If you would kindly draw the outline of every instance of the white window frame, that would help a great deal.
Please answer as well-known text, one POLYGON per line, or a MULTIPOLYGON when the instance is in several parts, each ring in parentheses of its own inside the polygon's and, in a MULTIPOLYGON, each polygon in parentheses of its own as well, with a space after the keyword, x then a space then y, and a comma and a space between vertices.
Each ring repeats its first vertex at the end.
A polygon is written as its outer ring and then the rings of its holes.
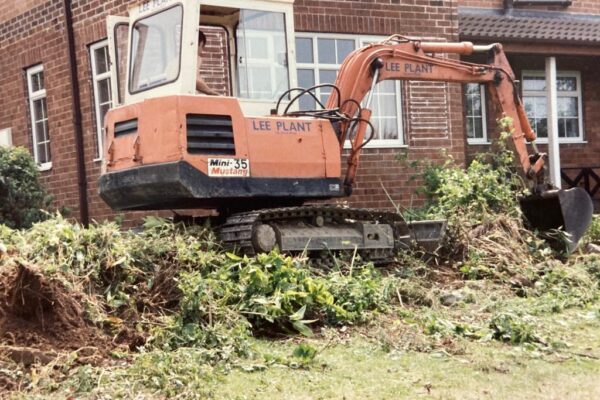
MULTIPOLYGON (((482 124, 482 128, 483 138, 467 138, 467 143, 470 145, 486 145, 490 144, 487 129, 487 113, 486 90, 486 86, 483 84, 479 84, 481 101, 481 106, 482 114, 481 112, 482 124)), ((465 119, 470 117, 465 110, 465 119)), ((465 133, 467 133, 466 130, 466 123, 465 126, 465 133)), ((466 97, 466 91, 465 93, 465 99, 466 97)))
MULTIPOLYGON (((52 160, 44 163, 39 163, 37 134, 36 127, 34 103, 36 100, 46 99, 46 110, 47 110, 46 79, 44 75, 44 88, 40 90, 33 92, 32 76, 44 72, 43 64, 38 65, 34 66, 27 69, 27 79, 29 103, 32 139, 34 159, 38 165, 38 169, 41 171, 46 171, 52 169, 52 160)), ((43 142, 49 144, 51 143, 48 129, 47 136, 47 140, 43 142)), ((46 121, 48 121, 48 117, 46 114, 46 121)), ((51 160, 51 153, 49 153, 50 158, 51 160)))
MULTIPOLYGON (((367 44, 381 41, 387 38, 386 36, 359 35, 347 34, 323 33, 307 32, 296 32, 296 38, 305 38, 312 39, 313 43, 312 49, 313 51, 313 63, 304 63, 296 62, 296 70, 303 69, 311 69, 314 74, 315 85, 320 84, 319 77, 319 69, 339 71, 341 65, 333 64, 321 64, 318 60, 318 47, 317 45, 318 39, 330 39, 353 40, 355 44, 355 49, 363 46, 367 44)), ((374 139, 367 144, 364 148, 404 148, 408 147, 405 141, 404 125, 402 109, 403 98, 402 94, 401 81, 394 81, 396 94, 396 100, 398 139, 374 139)), ((351 148, 350 144, 347 140, 343 148, 351 148)), ((316 91, 317 98, 320 98, 320 90, 316 91)))
MULTIPOLYGON (((584 136, 582 91, 581 74, 579 71, 557 71, 557 77, 568 77, 576 79, 577 89, 576 91, 565 92, 557 91, 557 97, 577 97, 578 111, 579 136, 570 138, 568 137, 564 138, 558 137, 559 143, 587 143, 584 136)), ((522 83, 522 97, 543 97, 547 96, 547 91, 525 91, 524 86, 525 76, 541 77, 545 77, 545 71, 539 70, 524 70, 521 75, 522 83)), ((536 139, 536 143, 547 144, 548 142, 548 138, 541 138, 536 139)))
POLYGON ((103 156, 103 146, 104 128, 101 123, 101 106, 99 96, 99 82, 104 80, 109 79, 110 100, 110 105, 109 109, 113 107, 114 103, 112 89, 112 81, 111 68, 108 44, 108 40, 106 39, 89 46, 92 80, 94 102, 94 106, 97 140, 97 148, 98 152, 93 161, 101 161, 103 156), (101 48, 106 46, 107 62, 107 71, 103 73, 99 74, 96 67, 96 50, 101 48))

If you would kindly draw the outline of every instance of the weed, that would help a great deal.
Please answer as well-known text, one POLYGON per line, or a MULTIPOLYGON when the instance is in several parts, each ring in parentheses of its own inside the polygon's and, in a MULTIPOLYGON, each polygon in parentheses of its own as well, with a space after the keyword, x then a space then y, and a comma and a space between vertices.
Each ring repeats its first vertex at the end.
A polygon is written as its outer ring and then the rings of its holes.
POLYGON ((317 354, 317 349, 309 344, 303 343, 297 346, 293 351, 292 356, 297 360, 298 360, 301 365, 307 365, 313 362, 317 354))
POLYGON ((504 312, 493 316, 489 324, 492 338, 497 340, 514 344, 535 343, 541 343, 542 341, 539 335, 535 332, 533 324, 524 320, 513 313, 504 312))

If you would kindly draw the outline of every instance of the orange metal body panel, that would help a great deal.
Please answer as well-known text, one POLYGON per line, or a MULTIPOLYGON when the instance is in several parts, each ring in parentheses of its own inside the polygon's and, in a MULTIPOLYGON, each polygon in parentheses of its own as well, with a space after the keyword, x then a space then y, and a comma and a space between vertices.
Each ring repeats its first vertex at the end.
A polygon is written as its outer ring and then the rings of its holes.
POLYGON ((105 119, 106 132, 105 173, 149 165, 184 160, 202 172, 208 175, 208 158, 244 158, 250 161, 250 176, 269 178, 339 178, 341 174, 341 151, 338 139, 329 121, 315 118, 258 117, 244 117, 237 99, 229 97, 187 96, 182 95, 150 99, 140 103, 110 110, 105 119), (186 119, 187 114, 230 116, 232 120, 235 148, 235 155, 209 155, 187 154, 186 119), (115 138, 114 131, 115 123, 132 120, 138 119, 138 131, 115 138))

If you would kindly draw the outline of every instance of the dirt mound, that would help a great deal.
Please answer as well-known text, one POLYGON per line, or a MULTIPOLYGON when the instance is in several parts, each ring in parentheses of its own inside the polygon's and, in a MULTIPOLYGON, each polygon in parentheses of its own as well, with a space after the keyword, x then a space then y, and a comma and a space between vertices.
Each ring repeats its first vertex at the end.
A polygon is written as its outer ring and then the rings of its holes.
MULTIPOLYGON (((87 357, 94 353, 100 356, 106 352, 107 347, 112 347, 107 337, 85 318, 83 306, 86 300, 82 291, 68 290, 63 282, 45 276, 36 267, 18 263, 14 266, 5 269, 0 274, 0 346, 10 355, 24 353, 14 349, 39 349, 45 354, 63 351, 72 351, 84 349, 87 357)), ((27 363, 23 357, 17 356, 19 362, 27 363)))

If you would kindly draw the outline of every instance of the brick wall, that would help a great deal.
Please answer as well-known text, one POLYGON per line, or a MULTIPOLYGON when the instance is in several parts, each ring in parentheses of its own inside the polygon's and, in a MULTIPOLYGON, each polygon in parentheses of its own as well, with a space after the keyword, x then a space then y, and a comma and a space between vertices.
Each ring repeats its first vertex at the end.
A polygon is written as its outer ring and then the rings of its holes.
POLYGON ((3 23, 16 17, 26 13, 31 10, 35 10, 41 5, 47 2, 47 0, 22 0, 18 1, 5 1, 0 4, 0 23, 3 23))
POLYGON ((230 61, 227 43, 227 33, 224 28, 220 27, 202 26, 201 29, 206 36, 207 41, 205 46, 200 55, 201 60, 200 75, 211 89, 222 95, 232 96, 232 90, 228 72, 230 69, 230 61))
MULTIPOLYGON (((53 168, 43 174, 43 181, 56 198, 55 204, 71 208, 74 217, 78 217, 78 194, 73 119, 69 94, 69 72, 61 1, 4 1, 0 6, 0 127, 12 127, 14 144, 31 147, 31 135, 24 68, 43 62, 45 71, 53 168)), ((457 0, 390 0, 332 1, 297 0, 295 4, 295 22, 297 31, 383 35, 399 34, 434 37, 450 41, 457 40, 457 0)), ((459 160, 464 160, 464 141, 461 111, 462 103, 460 86, 455 84, 426 84, 410 82, 403 86, 405 102, 403 107, 405 130, 408 146, 408 160, 440 159, 440 148, 445 148, 459 160)), ((141 1, 108 0, 74 0, 73 11, 77 63, 81 93, 84 141, 90 215, 92 219, 100 220, 115 215, 97 195, 100 163, 94 160, 97 150, 97 144, 90 62, 88 46, 107 37, 105 22, 107 15, 126 15, 128 7, 141 1)), ((415 173, 395 159, 407 149, 368 149, 363 156, 355 193, 349 200, 354 206, 389 207, 390 203, 381 187, 385 187, 394 201, 408 206, 419 198, 414 193, 420 183, 409 178, 415 173)), ((207 31, 208 41, 205 53, 208 83, 223 93, 231 91, 229 84, 219 74, 208 70, 210 66, 217 66, 224 57, 218 49, 224 38, 217 32, 207 31)), ((138 218, 141 213, 126 213, 126 219, 138 218)))

